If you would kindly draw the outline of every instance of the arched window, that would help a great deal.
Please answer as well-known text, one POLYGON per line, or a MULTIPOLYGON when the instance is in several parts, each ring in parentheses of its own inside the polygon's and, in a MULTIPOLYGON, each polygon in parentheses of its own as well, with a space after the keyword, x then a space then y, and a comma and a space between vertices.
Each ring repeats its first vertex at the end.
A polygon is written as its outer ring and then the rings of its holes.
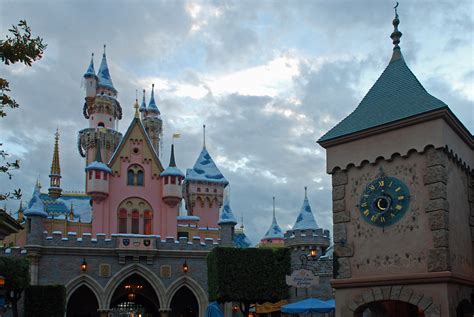
POLYGON ((133 187, 134 183, 134 178, 135 174, 133 170, 131 169, 129 169, 127 173, 127 185, 132 185, 133 187))
POLYGON ((135 209, 132 213, 131 234, 139 234, 139 212, 136 210, 135 209))
POLYGON ((141 166, 140 166, 136 164, 131 166, 130 166, 127 172, 127 185, 134 186, 143 186, 144 184, 144 172, 141 166))
POLYGON ((150 235, 152 232, 152 215, 151 211, 146 210, 144 213, 144 224, 143 226, 145 235, 150 235))
POLYGON ((98 127, 105 127, 104 123, 103 122, 99 122, 98 125, 98 127))
POLYGON ((121 209, 119 212, 119 233, 127 233, 127 212, 125 209, 121 209))
POLYGON ((138 170, 137 173, 137 180, 136 185, 139 186, 143 186, 144 180, 144 174, 142 170, 138 170))

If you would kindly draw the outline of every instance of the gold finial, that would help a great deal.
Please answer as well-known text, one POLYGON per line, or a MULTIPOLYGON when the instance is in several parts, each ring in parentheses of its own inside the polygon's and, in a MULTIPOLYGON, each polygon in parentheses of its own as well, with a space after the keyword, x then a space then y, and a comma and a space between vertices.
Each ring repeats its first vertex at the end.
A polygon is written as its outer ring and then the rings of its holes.
MULTIPOLYGON (((55 141, 53 153, 53 158, 51 168, 51 173, 49 174, 56 176, 60 176, 60 170, 59 151, 59 138, 60 134, 59 132, 59 128, 56 129, 55 137, 55 141)), ((58 186, 56 187, 59 187, 59 184, 57 184, 58 186)))

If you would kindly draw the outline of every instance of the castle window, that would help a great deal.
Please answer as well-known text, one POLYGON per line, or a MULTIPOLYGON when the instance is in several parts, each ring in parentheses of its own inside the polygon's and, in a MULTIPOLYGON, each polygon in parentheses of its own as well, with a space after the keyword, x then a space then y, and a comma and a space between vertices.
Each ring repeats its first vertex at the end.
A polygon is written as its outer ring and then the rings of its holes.
POLYGON ((176 184, 176 176, 171 176, 171 184, 176 184))
POLYGON ((201 188, 198 187, 197 190, 197 192, 201 192, 201 188))
POLYGON ((127 233, 127 212, 125 209, 121 209, 119 212, 119 233, 127 233))
POLYGON ((206 193, 209 192, 209 188, 206 188, 205 192, 206 190, 206 193))
POLYGON ((132 213, 131 231, 132 234, 139 234, 139 212, 136 210, 135 209, 132 213))
POLYGON ((150 235, 152 232, 152 215, 151 211, 146 210, 144 213, 144 222, 143 226, 144 234, 146 235, 150 235))
POLYGON ((92 177, 93 172, 91 171, 89 171, 89 180, 93 178, 92 177))
POLYGON ((166 175, 164 179, 165 185, 169 183, 169 177, 167 176, 166 175))
POLYGON ((108 178, 108 173, 105 173, 104 171, 104 180, 107 180, 108 178))
POLYGON ((144 180, 144 175, 143 171, 139 170, 137 173, 137 180, 136 185, 139 186, 143 186, 144 180))
POLYGON ((217 189, 212 190, 215 192, 213 193, 217 193, 217 189))
POLYGON ((104 123, 103 122, 99 122, 98 125, 98 127, 105 127, 104 123))
POLYGON ((95 179, 100 179, 100 177, 101 171, 96 170, 95 173, 95 179))
POLYGON ((137 165, 133 165, 128 169, 127 174, 127 185, 134 186, 144 186, 144 172, 141 166, 137 165))

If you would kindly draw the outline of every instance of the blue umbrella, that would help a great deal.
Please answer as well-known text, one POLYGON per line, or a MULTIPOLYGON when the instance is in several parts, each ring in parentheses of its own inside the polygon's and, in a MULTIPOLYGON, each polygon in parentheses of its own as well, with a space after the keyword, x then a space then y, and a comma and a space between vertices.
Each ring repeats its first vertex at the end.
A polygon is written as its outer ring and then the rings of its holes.
POLYGON ((281 311, 284 313, 297 313, 301 314, 318 313, 326 313, 331 312, 335 310, 335 301, 333 300, 325 301, 314 298, 309 298, 304 300, 282 306, 281 311))

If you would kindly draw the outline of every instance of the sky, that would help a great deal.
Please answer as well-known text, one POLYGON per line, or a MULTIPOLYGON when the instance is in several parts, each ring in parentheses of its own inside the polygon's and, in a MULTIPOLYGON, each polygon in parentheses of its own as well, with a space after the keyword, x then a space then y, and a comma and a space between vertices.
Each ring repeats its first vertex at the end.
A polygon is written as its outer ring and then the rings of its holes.
MULTIPOLYGON (((13 96, 22 107, 7 111, 8 116, 0 120, 0 143, 21 165, 10 180, 1 175, 0 192, 22 187, 25 199, 29 201, 37 176, 47 188, 56 127, 60 129, 60 154, 63 190, 84 191, 84 161, 77 151, 77 132, 89 124, 82 114, 85 93, 81 83, 93 51, 97 70, 104 43, 107 47, 108 65, 124 114, 118 128, 123 134, 132 119, 136 90, 149 89, 155 84, 155 95, 164 123, 162 163, 167 167, 172 133, 182 134, 175 144, 177 165, 184 171, 193 166, 202 148, 202 125, 206 123, 206 146, 221 171, 229 181, 231 206, 238 220, 243 216, 246 233, 255 244, 261 239, 271 224, 272 212, 272 197, 276 196, 276 213, 279 225, 286 231, 292 227, 303 203, 304 187, 308 185, 308 197, 319 226, 332 231, 331 178, 326 173, 325 150, 316 143, 322 135, 354 110, 389 62, 393 46, 389 37, 393 29, 393 1, 378 0, 288 1, 119 1, 0 0, 0 37, 4 38, 9 27, 22 19, 27 20, 35 35, 41 36, 48 45, 43 58, 30 68, 22 65, 0 66, 0 75, 10 81, 13 96)), ((401 1, 398 10, 402 35, 400 47, 407 63, 428 92, 445 102, 468 129, 474 131, 473 101, 474 97, 474 2, 470 0, 452 1, 401 1)), ((7 209, 15 209, 19 202, 7 201, 7 209)))

